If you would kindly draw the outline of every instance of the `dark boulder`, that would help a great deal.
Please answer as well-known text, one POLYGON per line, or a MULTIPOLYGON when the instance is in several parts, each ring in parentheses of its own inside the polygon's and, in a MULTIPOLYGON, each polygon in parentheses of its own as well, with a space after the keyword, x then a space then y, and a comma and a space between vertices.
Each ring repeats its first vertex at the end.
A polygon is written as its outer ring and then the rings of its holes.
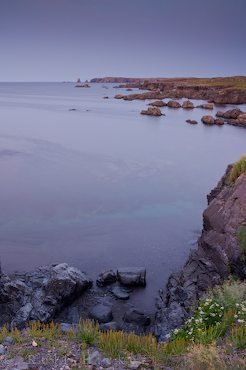
POLYGON ((67 304, 74 300, 83 293, 86 289, 92 285, 92 280, 85 274, 79 270, 64 263, 55 265, 42 267, 35 271, 30 273, 14 275, 11 279, 4 275, 1 276, 0 297, 0 325, 6 322, 10 322, 12 326, 23 327, 25 326, 26 321, 34 320, 44 322, 52 320, 59 311, 67 304))
POLYGON ((103 286, 110 284, 115 283, 117 279, 117 274, 115 270, 109 269, 111 270, 102 271, 104 272, 100 273, 96 281, 97 285, 102 287, 103 286))
POLYGON ((112 321, 113 320, 112 307, 109 305, 103 304, 99 304, 94 307, 93 307, 89 313, 89 317, 94 320, 99 322, 100 323, 107 323, 112 321))
POLYGON ((132 323, 137 324, 142 326, 146 326, 150 325, 151 321, 150 317, 143 312, 138 310, 134 308, 130 308, 129 310, 125 312, 123 319, 123 321, 127 322, 128 323, 132 323))
POLYGON ((140 268, 137 267, 133 268, 122 268, 118 269, 117 274, 118 279, 121 284, 127 286, 145 286, 146 284, 146 269, 144 268, 140 268))

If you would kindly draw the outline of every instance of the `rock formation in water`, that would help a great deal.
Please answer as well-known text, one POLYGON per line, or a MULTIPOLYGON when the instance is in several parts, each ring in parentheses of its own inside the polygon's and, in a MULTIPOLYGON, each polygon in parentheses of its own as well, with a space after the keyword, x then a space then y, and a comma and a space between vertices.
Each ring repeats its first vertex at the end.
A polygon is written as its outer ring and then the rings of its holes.
POLYGON ((192 251, 187 261, 182 269, 170 276, 166 288, 166 292, 158 298, 157 307, 155 333, 161 340, 165 340, 165 336, 173 329, 182 325, 185 319, 191 314, 199 299, 207 289, 219 284, 232 273, 242 278, 246 278, 246 267, 243 250, 238 237, 238 233, 241 226, 246 226, 246 174, 241 174, 234 183, 228 183, 228 176, 231 170, 232 166, 228 166, 227 171, 218 184, 211 192, 208 196, 208 206, 203 215, 203 230, 201 236, 198 241, 198 248, 192 251))
POLYGON ((53 319, 65 305, 70 303, 83 293, 86 289, 92 285, 91 279, 84 273, 75 268, 64 263, 56 265, 48 266, 39 269, 34 272, 22 274, 17 274, 12 278, 3 274, 0 277, 0 326, 6 322, 11 323, 12 327, 16 326, 20 328, 24 327, 26 322, 33 320, 45 322, 53 319))

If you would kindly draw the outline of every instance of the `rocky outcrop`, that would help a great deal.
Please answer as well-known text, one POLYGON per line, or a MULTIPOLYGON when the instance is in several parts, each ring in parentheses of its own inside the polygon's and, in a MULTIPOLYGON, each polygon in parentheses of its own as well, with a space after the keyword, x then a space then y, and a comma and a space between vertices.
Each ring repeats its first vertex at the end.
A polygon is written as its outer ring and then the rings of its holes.
POLYGON ((2 274, 0 280, 0 326, 8 321, 12 327, 16 326, 22 328, 27 321, 34 320, 45 322, 53 319, 58 312, 66 305, 70 303, 83 293, 86 289, 92 285, 92 281, 86 274, 75 268, 64 263, 55 265, 43 267, 34 272, 16 275, 12 278, 2 274))
POLYGON ((146 110, 142 110, 141 113, 143 115, 158 116, 164 115, 159 108, 155 107, 150 107, 146 110))
POLYGON ((216 116, 223 120, 223 121, 227 123, 235 126, 246 127, 246 112, 243 112, 239 109, 231 109, 233 110, 224 111, 226 112, 218 111, 216 114, 216 116))
POLYGON ((246 225, 246 174, 242 174, 234 183, 228 184, 227 177, 232 167, 228 167, 227 171, 216 187, 208 197, 209 204, 203 215, 203 230, 201 236, 198 241, 198 248, 192 251, 187 261, 182 269, 178 272, 171 275, 168 281, 165 294, 160 295, 157 302, 157 307, 155 333, 161 340, 165 340, 165 336, 173 329, 181 325, 184 321, 192 312, 197 303, 198 299, 203 295, 206 289, 220 283, 227 278, 230 273, 234 273, 242 278, 246 278, 246 268, 245 261, 243 257, 243 251, 237 236, 239 228, 243 225, 246 225))

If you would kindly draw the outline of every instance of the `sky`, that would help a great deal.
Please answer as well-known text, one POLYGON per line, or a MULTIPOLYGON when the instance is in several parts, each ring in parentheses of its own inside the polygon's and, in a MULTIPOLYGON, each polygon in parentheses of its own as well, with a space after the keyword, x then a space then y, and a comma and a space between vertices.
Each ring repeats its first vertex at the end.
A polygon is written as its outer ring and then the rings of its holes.
POLYGON ((246 0, 0 0, 0 81, 74 81, 79 77, 83 80, 95 77, 110 76, 144 77, 213 76, 246 75, 246 0))

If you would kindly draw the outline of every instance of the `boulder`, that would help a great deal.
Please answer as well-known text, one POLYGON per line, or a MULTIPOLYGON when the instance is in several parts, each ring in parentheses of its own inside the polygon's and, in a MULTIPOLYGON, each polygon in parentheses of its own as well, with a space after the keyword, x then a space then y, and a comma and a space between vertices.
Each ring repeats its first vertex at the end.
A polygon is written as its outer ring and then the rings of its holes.
POLYGON ((216 118, 214 121, 215 124, 218 125, 224 125, 224 119, 222 118, 216 118))
POLYGON ((33 272, 15 275, 11 278, 1 275, 0 298, 0 326, 6 322, 11 322, 11 326, 20 328, 24 327, 27 321, 34 320, 44 322, 52 320, 63 307, 74 300, 83 293, 86 289, 92 285, 92 280, 84 273, 79 270, 64 263, 43 267, 33 272))
POLYGON ((182 105, 182 108, 187 109, 193 109, 194 107, 193 103, 191 101, 187 100, 188 101, 184 101, 182 105))
POLYGON ((214 108, 214 104, 212 103, 205 103, 203 104, 199 105, 195 108, 209 109, 212 110, 214 108))
POLYGON ((103 286, 110 284, 115 283, 117 279, 117 274, 115 270, 109 269, 111 270, 102 271, 104 272, 100 273, 96 281, 97 285, 102 287, 103 286))
POLYGON ((145 313, 134 308, 130 308, 129 310, 125 312, 123 319, 123 321, 127 322, 128 323, 132 323, 137 324, 142 326, 146 326, 150 325, 151 319, 150 321, 150 317, 145 314, 145 313))
POLYGON ((107 323, 112 321, 113 320, 112 307, 108 305, 101 304, 97 304, 99 305, 94 306, 89 313, 89 317, 94 320, 99 322, 100 323, 107 323))
POLYGON ((157 107, 163 107, 167 105, 167 103, 165 103, 165 102, 161 100, 159 100, 149 103, 150 106, 157 107))
POLYGON ((209 125, 213 125, 215 123, 215 119, 211 116, 210 115, 206 115, 202 117, 201 121, 205 124, 209 125))
POLYGON ((118 94, 113 97, 116 99, 122 99, 126 96, 122 94, 118 94))
POLYGON ((189 120, 186 120, 187 123, 193 124, 197 124, 199 123, 195 120, 187 119, 189 120))
POLYGON ((117 274, 118 279, 121 284, 127 286, 146 286, 146 270, 147 269, 143 268, 133 267, 135 268, 122 268, 118 269, 117 274))
POLYGON ((121 328, 117 322, 113 321, 110 322, 101 324, 100 325, 99 327, 101 331, 117 331, 121 330, 121 328))
POLYGON ((164 115, 162 114, 160 109, 156 107, 150 108, 150 107, 146 110, 142 110, 141 113, 143 115, 158 116, 164 115))
POLYGON ((237 118, 237 122, 240 124, 246 124, 246 113, 241 113, 237 118))
POLYGON ((171 108, 180 108, 181 106, 181 104, 177 101, 173 100, 169 100, 171 101, 168 101, 167 106, 171 108))

